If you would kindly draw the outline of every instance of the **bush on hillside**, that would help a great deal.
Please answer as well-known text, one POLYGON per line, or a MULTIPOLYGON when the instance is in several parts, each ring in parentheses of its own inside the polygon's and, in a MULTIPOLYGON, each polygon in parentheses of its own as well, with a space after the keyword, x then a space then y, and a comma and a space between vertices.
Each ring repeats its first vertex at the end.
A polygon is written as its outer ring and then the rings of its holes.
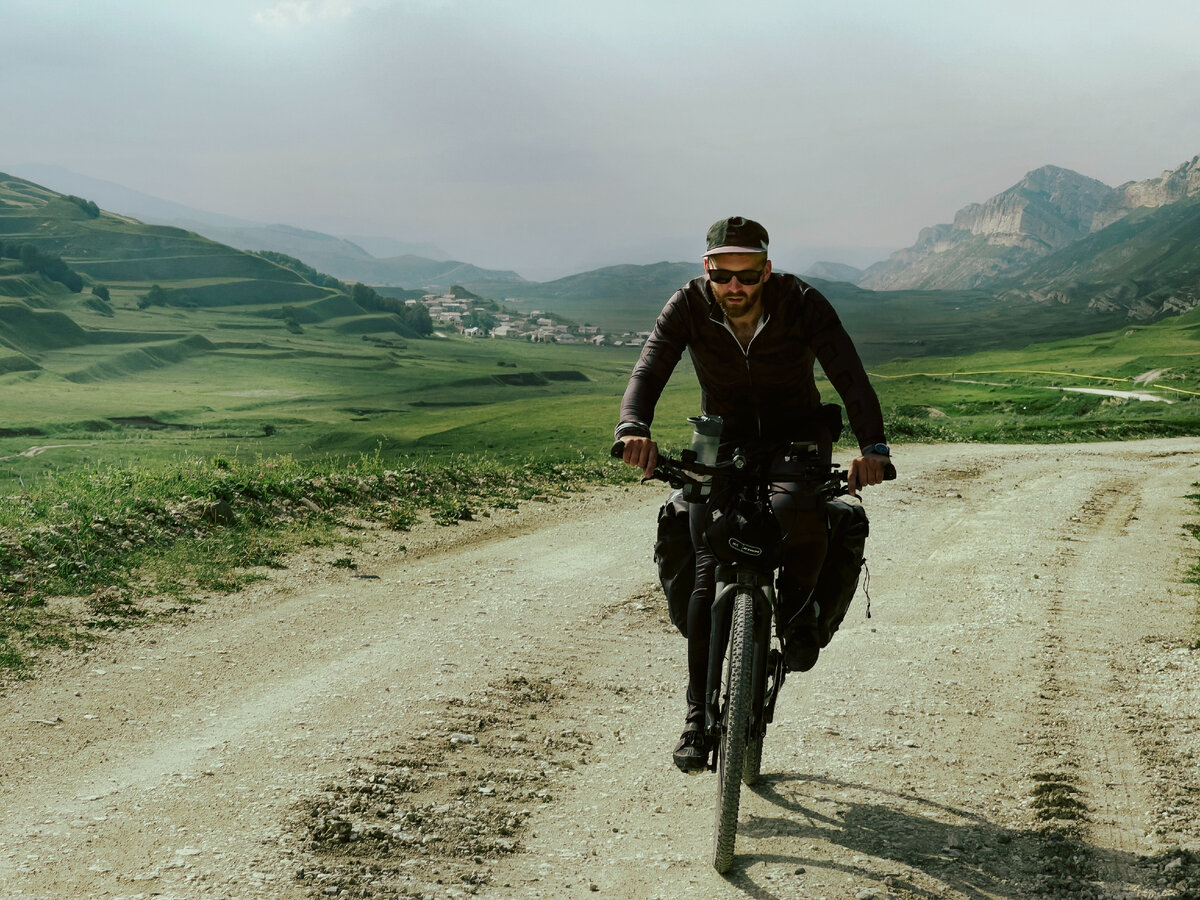
POLYGON ((145 309, 151 306, 165 306, 169 298, 168 292, 159 285, 154 283, 148 293, 140 297, 137 304, 139 309, 145 309))
POLYGON ((111 301, 110 291, 108 287, 104 285, 94 285, 92 288, 91 293, 107 303, 111 301))
POLYGON ((433 325, 427 309, 423 304, 417 303, 410 306, 400 299, 382 296, 372 288, 361 283, 356 283, 351 290, 350 295, 352 300, 365 310, 380 311, 390 313, 399 317, 407 328, 411 329, 417 336, 425 337, 433 333, 433 325))
POLYGON ((3 255, 9 258, 19 259, 22 265, 27 271, 39 273, 48 279, 62 284, 75 294, 81 292, 83 287, 83 277, 73 270, 56 254, 42 252, 33 244, 25 243, 18 245, 9 243, 3 246, 3 255))
POLYGON ((97 204, 93 201, 78 197, 74 195, 68 195, 66 199, 80 207, 89 218, 98 218, 100 214, 100 210, 97 204))

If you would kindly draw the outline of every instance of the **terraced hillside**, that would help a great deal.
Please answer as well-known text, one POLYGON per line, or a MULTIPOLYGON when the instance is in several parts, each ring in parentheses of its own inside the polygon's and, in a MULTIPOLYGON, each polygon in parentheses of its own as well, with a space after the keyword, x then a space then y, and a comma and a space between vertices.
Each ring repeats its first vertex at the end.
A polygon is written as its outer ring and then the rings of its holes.
POLYGON ((325 275, 231 248, 176 228, 146 225, 0 173, 0 387, 6 400, 0 412, 0 485, 82 462, 135 463, 187 453, 356 453, 382 446, 422 451, 482 451, 512 444, 515 452, 555 445, 599 447, 612 424, 592 411, 610 403, 633 360, 630 348, 560 347, 503 341, 421 340, 404 318, 403 302, 383 298, 371 309, 353 300, 348 286, 325 275), (42 273, 54 259, 77 289, 42 273))

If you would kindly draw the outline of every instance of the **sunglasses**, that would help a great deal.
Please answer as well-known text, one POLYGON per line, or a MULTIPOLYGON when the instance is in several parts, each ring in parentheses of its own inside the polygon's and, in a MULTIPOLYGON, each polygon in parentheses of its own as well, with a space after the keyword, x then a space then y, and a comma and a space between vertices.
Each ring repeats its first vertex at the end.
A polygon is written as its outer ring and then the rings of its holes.
POLYGON ((764 275, 765 269, 752 269, 737 271, 719 268, 712 268, 707 271, 708 276, 711 281, 720 284, 728 284, 735 276, 741 285, 752 286, 758 284, 764 275))

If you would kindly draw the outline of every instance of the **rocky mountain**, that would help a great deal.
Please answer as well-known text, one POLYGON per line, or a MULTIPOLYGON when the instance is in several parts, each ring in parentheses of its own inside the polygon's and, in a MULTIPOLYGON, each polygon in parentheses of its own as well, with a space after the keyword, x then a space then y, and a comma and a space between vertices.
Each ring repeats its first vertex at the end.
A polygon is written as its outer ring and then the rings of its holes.
POLYGON ((1200 193, 1200 155, 1154 179, 1113 187, 1070 170, 1048 165, 1027 174, 1020 182, 985 202, 968 205, 957 213, 952 224, 936 225, 922 230, 915 244, 868 268, 857 284, 870 289, 963 289, 989 285, 1016 276, 1042 259, 1124 219, 1135 209, 1164 207, 1200 193))
POLYGON ((1145 321, 1185 312, 1200 305, 1200 193, 1158 206, 1143 205, 1134 209, 1112 224, 1048 256, 1006 283, 992 285, 1000 299, 1049 304, 1076 305, 1090 312, 1123 312, 1127 319, 1145 321))

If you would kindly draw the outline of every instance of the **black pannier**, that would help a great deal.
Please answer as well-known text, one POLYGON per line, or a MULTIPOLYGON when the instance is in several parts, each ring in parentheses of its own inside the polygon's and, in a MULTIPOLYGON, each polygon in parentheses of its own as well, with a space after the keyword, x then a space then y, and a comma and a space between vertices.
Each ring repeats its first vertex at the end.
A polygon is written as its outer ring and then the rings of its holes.
POLYGON ((843 620, 857 588, 864 563, 865 544, 869 533, 868 517, 863 505, 839 499, 827 501, 826 507, 829 527, 828 551, 813 592, 813 599, 817 604, 820 647, 826 647, 843 620))
POLYGON ((659 511, 656 540, 654 546, 654 560, 658 570, 660 581, 667 599, 669 616, 673 625, 686 637, 688 608, 695 581, 695 551, 690 537, 689 520, 689 505, 683 498, 683 490, 673 490, 659 511))

